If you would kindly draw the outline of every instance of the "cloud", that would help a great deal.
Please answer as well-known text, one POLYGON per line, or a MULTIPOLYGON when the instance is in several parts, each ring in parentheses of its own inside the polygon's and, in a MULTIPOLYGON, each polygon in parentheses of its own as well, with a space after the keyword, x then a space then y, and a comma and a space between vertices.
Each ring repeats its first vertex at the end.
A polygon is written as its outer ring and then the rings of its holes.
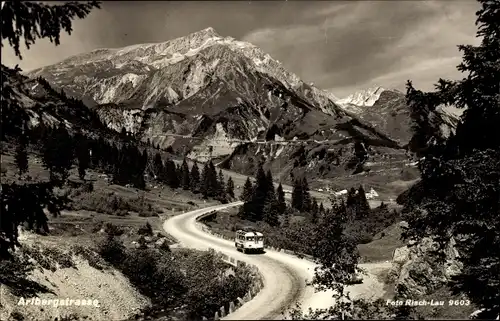
POLYGON ((456 66, 461 58, 456 46, 463 43, 478 43, 475 39, 474 14, 477 7, 476 3, 456 1, 452 3, 423 1, 413 2, 361 2, 334 4, 329 7, 307 11, 303 14, 304 20, 310 23, 289 27, 255 30, 243 38, 259 46, 284 63, 286 67, 307 81, 314 81, 317 86, 330 89, 338 96, 345 96, 358 89, 378 85, 403 89, 407 79, 414 79, 428 90, 439 77, 457 76, 456 66))

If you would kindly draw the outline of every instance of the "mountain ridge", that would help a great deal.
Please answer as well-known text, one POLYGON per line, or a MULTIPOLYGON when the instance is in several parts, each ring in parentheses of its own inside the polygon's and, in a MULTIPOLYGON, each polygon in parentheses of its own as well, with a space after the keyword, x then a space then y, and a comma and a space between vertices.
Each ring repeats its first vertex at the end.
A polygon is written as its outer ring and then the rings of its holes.
MULTIPOLYGON (((284 68, 282 64, 252 44, 221 36, 211 27, 186 36, 155 44, 141 44, 111 49, 99 49, 68 58, 56 64, 37 69, 29 73, 33 77, 42 77, 56 87, 77 98, 93 101, 95 110, 104 124, 116 131, 124 129, 143 141, 163 149, 169 148, 180 155, 199 160, 209 157, 219 159, 226 168, 234 168, 242 172, 251 171, 257 161, 264 161, 280 172, 279 177, 288 180, 291 173, 308 172, 318 177, 342 175, 362 171, 365 162, 376 163, 385 158, 400 161, 406 158, 404 148, 407 139, 370 120, 350 111, 333 101, 334 95, 304 82, 298 76, 284 68), (247 149, 240 147, 250 144, 247 149)), ((377 101, 387 92, 382 90, 377 101)))

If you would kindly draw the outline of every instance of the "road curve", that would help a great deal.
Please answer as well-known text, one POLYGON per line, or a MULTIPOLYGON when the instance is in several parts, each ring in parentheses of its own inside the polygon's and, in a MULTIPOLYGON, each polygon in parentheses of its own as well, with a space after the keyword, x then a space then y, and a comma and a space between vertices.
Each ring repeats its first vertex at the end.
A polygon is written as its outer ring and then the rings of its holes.
MULTIPOLYGON (((181 246, 202 250, 212 248, 217 251, 225 253, 236 259, 255 265, 263 276, 264 286, 257 296, 224 319, 254 320, 263 319, 283 319, 282 311, 299 302, 304 312, 310 309, 322 309, 330 307, 334 304, 331 291, 323 292, 315 292, 312 287, 305 284, 313 277, 316 264, 310 261, 291 255, 266 249, 266 253, 250 255, 238 252, 231 241, 221 239, 202 231, 196 218, 214 210, 218 210, 241 205, 242 201, 227 204, 212 206, 178 215, 166 220, 163 227, 166 232, 176 238, 181 246)), ((391 262, 362 264, 358 265, 369 273, 364 278, 363 283, 346 287, 353 298, 373 299, 382 296, 385 291, 385 286, 379 279, 377 271, 390 269, 391 262)))
POLYGON ((237 259, 257 266, 263 277, 264 287, 255 298, 241 307, 229 316, 230 319, 250 320, 263 319, 282 319, 282 310, 295 302, 301 301, 311 295, 313 290, 306 286, 307 271, 300 267, 290 264, 289 260, 280 253, 268 250, 263 254, 249 255, 236 251, 233 242, 221 239, 201 231, 197 226, 196 218, 210 211, 241 205, 242 201, 228 204, 213 206, 193 211, 170 218, 164 224, 165 231, 177 239, 181 246, 203 250, 211 248, 229 255, 237 259))

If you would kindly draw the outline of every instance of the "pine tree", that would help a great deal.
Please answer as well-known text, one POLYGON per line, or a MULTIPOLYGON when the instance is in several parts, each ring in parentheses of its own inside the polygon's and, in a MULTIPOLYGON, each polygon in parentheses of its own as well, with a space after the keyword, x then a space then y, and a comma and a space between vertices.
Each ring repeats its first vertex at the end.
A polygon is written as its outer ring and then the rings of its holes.
POLYGON ((357 190, 353 187, 351 187, 348 192, 347 194, 346 203, 346 209, 348 214, 349 220, 353 220, 357 215, 359 202, 358 199, 358 194, 357 190))
POLYGON ((422 195, 419 199, 412 200, 405 205, 405 219, 409 225, 405 237, 418 241, 425 237, 433 237, 444 249, 453 236, 462 266, 461 273, 452 280, 453 292, 464 294, 479 308, 485 308, 485 313, 480 318, 496 318, 500 313, 500 292, 498 288, 500 281, 500 222, 500 139, 500 72, 500 6, 498 1, 480 0, 481 8, 476 14, 477 36, 482 39, 479 46, 458 46, 463 53, 463 60, 457 69, 467 75, 459 81, 439 80, 434 92, 424 92, 417 90, 408 81, 406 98, 415 122, 423 119, 414 130, 419 143, 418 153, 422 158, 419 163, 422 195), (450 105, 460 108, 467 108, 462 115, 454 136, 444 139, 433 124, 426 121, 439 105, 450 105))
POLYGON ((42 154, 42 158, 44 167, 49 170, 51 179, 54 179, 64 181, 69 177, 69 171, 72 167, 74 155, 73 144, 64 124, 60 122, 60 125, 55 129, 53 133, 44 143, 42 154))
POLYGON ((75 142, 76 150, 76 155, 78 162, 78 174, 80 179, 83 180, 85 179, 86 169, 88 169, 90 164, 89 145, 88 141, 81 133, 77 133, 74 138, 75 142))
POLYGON ((364 188, 360 186, 357 191, 356 200, 356 219, 362 219, 370 215, 371 210, 368 202, 364 188))
POLYGON ((304 198, 303 200, 304 195, 301 182, 297 179, 296 178, 293 182, 292 198, 291 202, 291 206, 299 211, 302 211, 304 202, 304 198))
MULTIPOLYGON (((132 169, 128 168, 132 171, 131 180, 132 178, 132 183, 135 187, 140 189, 144 189, 146 185, 144 178, 144 173, 146 165, 144 158, 143 153, 142 154, 136 145, 130 145, 130 154, 132 155, 131 159, 132 169)), ((147 157, 147 153, 145 156, 147 157)))
POLYGON ((184 158, 181 167, 181 185, 184 190, 188 190, 190 187, 191 182, 190 181, 190 176, 189 169, 186 158, 184 158))
POLYGON ((240 197, 240 199, 244 202, 249 202, 251 199, 253 192, 253 185, 248 176, 247 179, 244 184, 242 193, 240 197))
POLYGON ((224 177, 222 170, 219 170, 218 179, 218 185, 219 193, 223 195, 227 194, 226 193, 226 188, 225 184, 224 177))
POLYGON ((316 224, 318 223, 319 219, 319 207, 316 199, 313 198, 312 200, 310 212, 311 212, 311 223, 316 224))
POLYGON ((217 174, 215 167, 211 159, 208 163, 208 170, 209 168, 208 175, 208 183, 209 189, 208 196, 211 197, 215 197, 220 190, 218 177, 217 174))
MULTIPOLYGON (((342 300, 345 296, 345 285, 359 272, 358 267, 359 254, 356 243, 344 233, 344 229, 347 222, 346 206, 342 203, 333 205, 332 211, 323 218, 316 226, 312 242, 313 246, 312 253, 319 265, 316 269, 312 282, 315 287, 320 291, 331 290, 334 294, 334 298, 338 301, 342 300)), ((339 308, 340 312, 345 308, 342 304, 339 308)), ((339 315, 334 316, 339 318, 339 315)))
POLYGON ((319 216, 322 217, 325 215, 325 209, 323 203, 321 202, 319 206, 318 213, 319 211, 319 216))
POLYGON ((266 188, 267 194, 266 200, 275 202, 277 196, 274 187, 274 180, 272 174, 270 170, 269 169, 266 173, 266 178, 267 184, 266 188))
POLYGON ((152 168, 152 172, 148 173, 148 175, 150 175, 156 180, 160 180, 164 182, 168 179, 164 174, 165 172, 163 166, 164 168, 163 161, 161 155, 157 152, 153 160, 152 168))
POLYGON ((264 215, 263 220, 270 225, 274 227, 279 225, 279 214, 277 201, 274 199, 267 201, 263 209, 264 215))
POLYGON ((286 228, 290 226, 290 216, 291 216, 289 212, 287 211, 286 210, 283 214, 283 218, 282 227, 286 228))
POLYGON ((25 137, 26 136, 21 136, 15 152, 15 162, 20 177, 24 174, 28 172, 29 167, 28 162, 28 155, 26 149, 27 141, 25 137))
POLYGON ((281 182, 280 182, 278 187, 277 188, 276 192, 277 198, 277 203, 279 215, 285 213, 286 209, 285 192, 284 194, 283 188, 281 182))
POLYGON ((164 165, 164 169, 166 180, 167 185, 173 188, 178 188, 180 185, 180 180, 178 176, 178 174, 175 163, 171 160, 167 159, 164 165))
POLYGON ((301 182, 302 188, 301 188, 303 195, 302 197, 303 201, 302 210, 306 212, 309 211, 310 211, 312 203, 309 186, 307 181, 306 177, 303 177, 301 182))
POLYGON ((202 170, 201 174, 200 185, 200 191, 204 198, 208 198, 209 191, 210 185, 210 176, 208 163, 205 163, 202 170))
POLYGON ((200 174, 199 169, 196 162, 193 162, 193 166, 191 167, 190 178, 190 188, 193 193, 199 193, 200 191, 200 174))
POLYGON ((259 165, 256 175, 256 182, 250 202, 249 210, 250 210, 249 216, 252 221, 261 221, 263 218, 263 211, 266 201, 269 197, 269 185, 268 178, 263 169, 262 165, 259 165))
MULTIPOLYGON (((140 163, 139 167, 144 169, 143 172, 144 175, 145 171, 145 170, 149 161, 150 157, 146 149, 144 149, 141 155, 140 159, 140 163)), ((139 149, 138 150, 139 152, 139 149)))
POLYGON ((235 196, 234 191, 234 183, 230 175, 229 177, 226 186, 226 194, 230 197, 234 199, 235 196))

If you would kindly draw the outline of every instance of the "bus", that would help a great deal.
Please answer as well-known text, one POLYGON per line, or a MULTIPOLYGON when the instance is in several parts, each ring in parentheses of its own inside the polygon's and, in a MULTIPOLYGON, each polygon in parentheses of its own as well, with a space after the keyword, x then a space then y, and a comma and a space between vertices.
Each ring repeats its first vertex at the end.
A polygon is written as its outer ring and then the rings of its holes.
POLYGON ((263 234, 259 232, 257 232, 246 230, 237 230, 235 238, 235 246, 238 251, 242 251, 246 254, 248 252, 254 252, 263 253, 264 249, 263 234))

